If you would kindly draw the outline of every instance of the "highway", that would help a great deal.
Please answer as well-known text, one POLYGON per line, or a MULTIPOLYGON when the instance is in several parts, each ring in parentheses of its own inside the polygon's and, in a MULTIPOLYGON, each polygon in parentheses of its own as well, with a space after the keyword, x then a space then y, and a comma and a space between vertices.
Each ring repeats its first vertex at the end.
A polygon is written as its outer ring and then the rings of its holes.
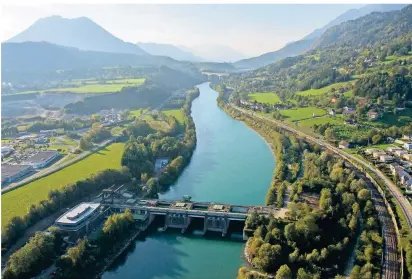
MULTIPOLYGON (((398 247, 396 231, 392 220, 389 214, 384 201, 382 197, 375 187, 367 179, 364 181, 368 181, 368 186, 372 193, 372 197, 382 228, 382 236, 384 240, 384 249, 382 257, 382 269, 381 274, 383 279, 399 279, 401 275, 399 270, 400 264, 398 257, 398 247)), ((387 187, 402 209, 408 221, 410 230, 412 226, 412 210, 411 205, 408 200, 404 197, 394 183, 387 178, 381 171, 377 169, 356 157, 343 151, 320 139, 315 138, 293 128, 279 121, 262 116, 250 111, 231 105, 229 106, 243 113, 271 122, 284 129, 327 148, 336 154, 342 157, 350 162, 355 161, 372 172, 377 176, 384 181, 387 187)), ((364 175, 360 173, 357 175, 364 175)))

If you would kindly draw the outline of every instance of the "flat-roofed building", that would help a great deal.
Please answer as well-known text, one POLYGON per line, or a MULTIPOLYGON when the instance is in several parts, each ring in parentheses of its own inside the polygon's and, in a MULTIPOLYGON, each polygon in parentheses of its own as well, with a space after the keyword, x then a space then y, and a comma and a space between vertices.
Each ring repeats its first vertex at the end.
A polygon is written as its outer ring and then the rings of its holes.
POLYGON ((49 164, 60 155, 60 153, 56 151, 41 151, 36 154, 30 157, 25 161, 21 164, 28 165, 29 165, 36 169, 45 167, 49 164))
POLYGON ((403 157, 405 160, 412 161, 412 154, 404 154, 403 157))
POLYGON ((378 158, 383 155, 385 155, 387 154, 383 151, 380 150, 373 152, 373 158, 378 158))
POLYGON ((395 158, 393 156, 387 155, 381 155, 379 158, 380 161, 386 163, 393 162, 395 158))
POLYGON ((34 170, 32 166, 22 165, 14 165, 2 164, 1 167, 1 182, 2 186, 6 184, 14 182, 18 180, 28 174, 34 172, 34 170))
POLYGON ((83 202, 72 208, 62 215, 55 221, 55 225, 65 232, 69 233, 69 237, 77 238, 89 233, 91 229, 94 225, 103 220, 104 216, 100 203, 91 203, 83 202))

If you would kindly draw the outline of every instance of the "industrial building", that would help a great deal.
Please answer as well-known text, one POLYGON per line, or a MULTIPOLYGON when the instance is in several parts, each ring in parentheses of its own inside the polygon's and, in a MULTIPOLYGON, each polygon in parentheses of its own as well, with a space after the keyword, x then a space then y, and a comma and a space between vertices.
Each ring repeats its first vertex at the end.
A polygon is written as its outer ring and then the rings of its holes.
POLYGON ((25 165, 29 165, 36 169, 45 167, 49 164, 60 155, 60 153, 56 151, 41 151, 36 154, 28 158, 27 159, 23 164, 25 165))
POLYGON ((30 173, 34 172, 34 170, 32 166, 22 165, 14 165, 2 164, 1 167, 1 182, 2 186, 6 184, 14 182, 25 176, 30 173))
POLYGON ((72 208, 62 215, 55 221, 55 225, 64 231, 68 233, 70 238, 76 239, 86 234, 90 233, 93 229, 97 225, 103 220, 105 216, 103 208, 99 203, 90 203, 84 202, 72 208))

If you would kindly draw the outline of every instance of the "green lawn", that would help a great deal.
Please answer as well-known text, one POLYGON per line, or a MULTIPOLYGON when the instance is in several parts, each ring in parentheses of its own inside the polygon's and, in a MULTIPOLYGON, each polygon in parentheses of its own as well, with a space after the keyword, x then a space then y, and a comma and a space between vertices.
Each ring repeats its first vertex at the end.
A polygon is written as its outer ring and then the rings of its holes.
MULTIPOLYGON (((87 85, 80 85, 76 87, 71 86, 67 87, 51 89, 36 91, 28 91, 17 93, 18 94, 26 94, 38 92, 43 93, 57 93, 61 92, 80 93, 104 93, 119 92, 123 87, 134 86, 138 86, 142 84, 146 80, 143 78, 139 79, 128 79, 110 80, 105 84, 101 84, 96 81, 84 81, 87 85)), ((82 84, 80 83, 72 83, 75 84, 82 84)))
POLYGON ((49 191, 62 188, 63 186, 86 178, 92 174, 105 169, 112 168, 118 169, 121 167, 120 162, 123 151, 124 145, 123 143, 114 143, 96 153, 57 172, 30 183, 15 190, 6 193, 2 195, 2 228, 13 216, 21 216, 25 215, 32 204, 36 204, 43 200, 47 199, 49 191))
POLYGON ((275 92, 258 92, 256 93, 248 94, 249 100, 253 101, 256 100, 257 102, 264 103, 278 104, 282 103, 282 102, 275 92))
POLYGON ((297 92, 298 95, 305 96, 317 96, 325 94, 331 90, 331 88, 333 88, 337 89, 342 87, 343 86, 348 85, 346 84, 353 82, 351 81, 346 81, 348 82, 343 82, 335 83, 325 87, 317 89, 310 89, 303 91, 297 92))
POLYGON ((170 115, 175 117, 178 121, 178 122, 182 124, 183 122, 183 114, 181 110, 179 109, 173 109, 169 110, 165 110, 161 111, 166 115, 168 116, 170 115))
POLYGON ((322 116, 326 114, 325 110, 313 107, 308 107, 304 108, 300 108, 284 110, 280 110, 280 113, 286 120, 293 121, 305 119, 314 117, 313 116, 313 112, 317 116, 322 116))
POLYGON ((308 119, 300 121, 299 122, 299 126, 306 127, 313 127, 314 124, 319 125, 328 123, 333 124, 342 124, 343 122, 344 121, 340 118, 336 117, 332 117, 324 116, 326 117, 314 118, 308 119))

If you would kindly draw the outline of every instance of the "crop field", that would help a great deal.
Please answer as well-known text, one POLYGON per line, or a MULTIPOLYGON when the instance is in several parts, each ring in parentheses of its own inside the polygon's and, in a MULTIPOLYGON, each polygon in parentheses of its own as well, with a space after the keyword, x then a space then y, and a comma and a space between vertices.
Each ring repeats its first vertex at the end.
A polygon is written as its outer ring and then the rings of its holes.
POLYGON ((282 102, 275 92, 258 92, 256 93, 248 94, 249 100, 253 101, 256 100, 257 102, 264 103, 277 104, 281 104, 282 102))
POLYGON ((129 79, 109 80, 104 83, 99 83, 95 80, 88 80, 80 82, 75 82, 71 84, 79 86, 72 86, 60 88, 51 89, 36 91, 27 91, 15 94, 26 94, 39 92, 40 93, 59 93, 64 92, 84 94, 91 94, 106 93, 119 92, 123 87, 134 86, 140 86, 145 81, 144 77, 139 79, 129 79))
POLYGON ((177 119, 180 124, 184 123, 183 122, 183 114, 181 110, 179 109, 174 109, 170 110, 165 110, 161 111, 166 115, 169 116, 169 115, 173 116, 177 119))
POLYGON ((354 82, 352 81, 346 81, 348 82, 343 82, 335 83, 325 87, 317 89, 309 89, 304 91, 300 91, 296 93, 299 95, 304 96, 318 96, 323 95, 327 93, 333 88, 337 89, 342 87, 343 86, 348 84, 349 83, 354 82))
POLYGON ((114 143, 101 150, 96 153, 91 155, 86 158, 48 176, 42 178, 2 195, 2 226, 4 226, 12 217, 25 215, 32 204, 36 204, 43 200, 47 199, 49 191, 59 189, 65 185, 73 183, 79 180, 84 179, 93 174, 105 169, 111 168, 116 169, 120 169, 120 162, 123 151, 124 143, 114 143))
POLYGON ((280 113, 286 120, 293 121, 301 120, 311 118, 313 117, 313 112, 317 116, 322 116, 326 114, 325 110, 313 107, 308 107, 304 108, 301 108, 284 110, 280 110, 280 113))
POLYGON ((325 117, 315 118, 308 119, 300 121, 299 122, 299 126, 306 127, 313 127, 314 124, 319 125, 328 123, 333 124, 343 124, 343 119, 339 118, 335 118, 326 116, 325 117))

